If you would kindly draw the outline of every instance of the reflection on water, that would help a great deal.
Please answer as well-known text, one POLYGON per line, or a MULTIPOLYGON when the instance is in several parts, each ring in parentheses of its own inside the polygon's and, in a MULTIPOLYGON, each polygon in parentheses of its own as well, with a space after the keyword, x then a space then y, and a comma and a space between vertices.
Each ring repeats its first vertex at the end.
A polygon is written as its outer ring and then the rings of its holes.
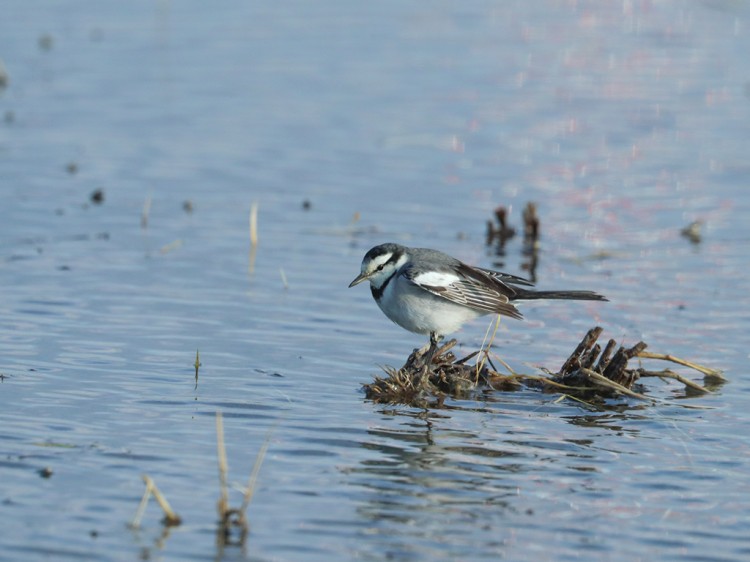
POLYGON ((532 520, 537 509, 543 511, 543 503, 533 497, 525 497, 529 479, 547 479, 543 474, 563 472, 569 480, 573 471, 577 473, 597 472, 597 468, 586 463, 597 456, 589 450, 592 439, 546 442, 530 435, 528 441, 513 432, 490 434, 486 431, 468 431, 462 428, 443 428, 441 415, 427 414, 395 418, 401 420, 397 427, 372 428, 368 433, 369 439, 361 445, 376 454, 348 472, 364 490, 358 515, 370 523, 365 533, 378 535, 381 547, 387 556, 400 557, 424 556, 431 553, 441 559, 459 556, 477 540, 486 546, 477 555, 484 558, 504 554, 505 528, 509 521, 532 520))
MULTIPOLYGON (((697 443, 689 437, 689 432, 671 417, 654 416, 653 409, 635 407, 632 412, 573 415, 562 413, 545 421, 532 414, 529 418, 551 431, 530 433, 519 427, 517 419, 502 431, 487 422, 485 407, 479 417, 472 410, 452 411, 463 423, 439 413, 397 413, 393 419, 398 424, 371 428, 362 447, 375 454, 346 471, 348 483, 360 486, 358 517, 368 522, 361 535, 379 537, 377 551, 384 556, 408 559, 431 555, 443 560, 461 556, 469 548, 478 559, 506 555, 529 547, 525 540, 549 535, 556 537, 556 554, 564 558, 577 556, 581 548, 610 552, 601 539, 608 536, 609 518, 632 517, 649 527, 646 543, 706 552, 695 537, 681 534, 665 544, 655 538, 654 527, 671 528, 672 522, 684 519, 695 504, 706 497, 691 485, 678 483, 692 463, 697 443), (643 439, 660 441, 667 437, 676 443, 650 455, 655 465, 644 466, 643 439), (676 493, 694 498, 690 501, 665 504, 664 500, 676 493), (574 436, 559 423, 566 419, 576 429, 574 436), (473 419, 480 427, 475 431, 466 431, 473 419)), ((703 540, 717 541, 724 533, 705 533, 703 540)), ((373 558, 376 551, 363 547, 373 558)), ((727 534, 736 542, 740 535, 727 534)))
POLYGON ((432 555, 444 559, 461 555, 462 550, 468 548, 472 540, 467 534, 467 528, 488 526, 505 510, 513 508, 508 499, 518 494, 512 483, 503 483, 502 474, 519 469, 513 462, 503 462, 506 457, 515 457, 518 453, 460 444, 476 442, 478 436, 470 432, 455 431, 445 437, 440 430, 435 430, 429 419, 408 423, 408 429, 382 429, 369 431, 371 441, 362 445, 377 454, 375 459, 366 461, 351 471, 354 482, 359 481, 364 491, 357 516, 368 522, 366 533, 379 536, 380 549, 385 556, 397 558, 432 555), (490 520, 483 514, 490 509, 495 513, 490 520), (457 443, 451 446, 441 442, 457 443))
MULTIPOLYGON (((707 3, 326 3, 160 3, 155 17, 152 3, 62 4, 40 11, 32 3, 9 0, 0 27, 8 81, 0 96, 0 161, 3 195, 0 218, 0 559, 329 560, 745 560, 750 550, 748 534, 750 388, 743 375, 747 360, 748 240, 747 144, 750 107, 739 83, 748 73, 746 10, 739 2, 707 3), (611 298, 606 308, 537 303, 524 308, 526 322, 501 322, 495 350, 523 373, 558 365, 594 323, 626 346, 642 339, 655 351, 666 351, 726 370, 731 382, 697 398, 658 378, 642 381, 657 404, 617 401, 598 407, 535 391, 490 392, 431 411, 373 405, 357 390, 386 364, 399 364, 422 340, 395 327, 379 314, 368 295, 345 291, 366 249, 387 240, 435 248, 485 267, 498 257, 510 273, 535 275, 541 288, 587 288, 611 298), (215 412, 223 411, 232 495, 243 486, 269 430, 272 437, 248 514, 251 529, 247 550, 215 548, 217 483, 215 412), (486 222, 501 204, 518 230, 523 205, 535 202, 540 235, 530 247, 519 234, 502 246, 485 244, 486 222), (165 534, 151 505, 138 532, 125 528, 140 500, 144 472, 153 478, 185 523, 165 534), (257 200, 257 248, 249 269, 249 215, 257 200), (690 243, 679 232, 692 221, 702 221, 700 243, 690 243), (89 198, 98 190, 107 195, 95 206, 89 198), (40 50, 33 38, 51 38, 40 50)), ((456 334, 466 349, 477 349, 485 329, 479 322, 456 334)))

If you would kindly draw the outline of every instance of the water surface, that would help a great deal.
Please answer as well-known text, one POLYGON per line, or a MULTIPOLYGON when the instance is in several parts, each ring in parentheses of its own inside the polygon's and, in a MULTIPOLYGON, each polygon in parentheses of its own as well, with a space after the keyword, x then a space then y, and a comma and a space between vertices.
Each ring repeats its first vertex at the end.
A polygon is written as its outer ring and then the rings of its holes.
MULTIPOLYGON (((422 4, 417 2, 228 4, 133 2, 121 6, 79 1, 60 6, 10 2, 0 23, 0 53, 10 80, 0 95, 0 287, 0 519, 0 559, 319 560, 744 560, 749 556, 750 387, 745 377, 750 207, 747 189, 749 6, 744 2, 422 4), (536 201, 543 226, 537 277, 540 288, 587 288, 608 295, 610 303, 535 303, 524 307, 525 322, 503 320, 494 349, 517 370, 557 369, 589 327, 597 325, 626 346, 637 342, 725 370, 730 382, 708 396, 687 398, 681 386, 652 379, 645 384, 657 405, 622 400, 603 410, 533 390, 488 393, 429 411, 368 403, 359 389, 387 364, 398 365, 424 338, 406 333, 382 316, 365 288, 347 289, 367 248, 387 240, 442 249, 468 262, 523 274, 522 243, 513 239, 501 259, 484 245, 485 224, 498 204, 508 206, 516 226, 527 201, 536 201), (223 411, 231 480, 241 487, 270 431, 269 446, 248 516, 252 526, 247 545, 217 552, 215 536, 218 489, 214 416, 223 411), (151 504, 138 532, 127 528, 143 492, 142 473, 152 477, 185 522, 163 535, 158 508, 151 504), (251 265, 247 217, 254 201, 259 207, 259 247, 251 265), (703 241, 695 246, 679 234, 693 220, 703 220, 703 241), (194 363, 198 349, 202 365, 196 387, 194 363), (96 188, 105 194, 99 205, 89 199, 96 188)), ((488 324, 479 320, 457 334, 466 353, 480 345, 488 324)))

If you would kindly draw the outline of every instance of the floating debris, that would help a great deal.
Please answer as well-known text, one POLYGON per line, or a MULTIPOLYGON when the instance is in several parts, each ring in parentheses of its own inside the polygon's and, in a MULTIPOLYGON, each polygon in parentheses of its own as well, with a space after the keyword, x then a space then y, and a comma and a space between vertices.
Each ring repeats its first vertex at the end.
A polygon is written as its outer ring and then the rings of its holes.
POLYGON ((44 34, 39 37, 38 41, 38 45, 41 50, 45 51, 49 51, 52 49, 54 41, 52 36, 49 34, 44 34))
POLYGON ((98 188, 90 194, 90 200, 92 204, 98 205, 102 204, 105 200, 105 196, 103 188, 98 188))
POLYGON ((509 391, 530 388, 559 393, 592 404, 600 404, 613 397, 624 396, 640 400, 653 401, 636 383, 644 377, 656 377, 675 380, 681 383, 690 395, 711 393, 709 385, 718 386, 726 381, 721 372, 669 355, 646 352, 646 343, 639 342, 628 348, 619 345, 611 338, 603 348, 596 342, 604 329, 596 327, 590 329, 556 374, 544 369, 545 375, 528 375, 516 373, 506 365, 510 375, 499 374, 493 363, 487 347, 459 359, 451 352, 457 340, 451 340, 438 349, 429 364, 425 364, 428 346, 413 351, 401 368, 384 367, 387 377, 376 377, 373 383, 363 385, 366 398, 378 403, 393 403, 421 407, 441 407, 447 397, 458 399, 469 398, 484 390, 509 391), (633 359, 652 359, 670 361, 698 371, 704 376, 704 386, 670 370, 650 371, 641 367, 629 368, 628 363, 633 359), (477 360, 474 365, 467 363, 475 356, 477 360))
POLYGON ((66 165, 66 170, 69 174, 73 175, 77 173, 78 171, 78 165, 76 162, 72 161, 66 165))
POLYGON ((177 239, 167 244, 166 244, 160 248, 160 254, 164 255, 178 249, 182 247, 183 243, 182 239, 177 239))
POLYGON ((689 240, 692 244, 697 245, 701 243, 702 239, 702 230, 703 222, 699 220, 692 222, 681 230, 681 235, 689 240))
POLYGON ((191 214, 194 210, 194 206, 191 200, 185 200, 182 205, 183 211, 184 211, 189 214, 191 214))

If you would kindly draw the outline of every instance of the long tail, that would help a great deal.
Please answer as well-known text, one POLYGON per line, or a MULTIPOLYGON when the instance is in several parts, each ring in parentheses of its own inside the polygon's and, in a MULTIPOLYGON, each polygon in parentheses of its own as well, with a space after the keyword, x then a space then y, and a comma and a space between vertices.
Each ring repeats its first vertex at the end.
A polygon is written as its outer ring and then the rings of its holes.
POLYGON ((593 291, 537 291, 517 288, 515 286, 516 295, 509 300, 555 299, 568 300, 585 300, 608 301, 607 298, 593 291))

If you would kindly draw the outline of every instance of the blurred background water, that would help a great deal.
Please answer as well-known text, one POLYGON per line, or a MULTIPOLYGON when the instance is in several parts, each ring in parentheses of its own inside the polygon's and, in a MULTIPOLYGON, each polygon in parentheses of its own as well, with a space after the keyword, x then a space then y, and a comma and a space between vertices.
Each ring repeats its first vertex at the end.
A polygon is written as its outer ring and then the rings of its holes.
MULTIPOLYGON (((750 245, 747 143, 750 132, 750 6, 746 1, 496 2, 166 2, 10 2, 0 20, 0 253, 0 560, 232 560, 746 560, 750 554, 749 384, 746 376, 750 245), (502 259, 485 246, 485 224, 498 204, 506 206, 516 227, 528 200, 538 205, 542 231, 537 277, 539 288, 587 288, 608 295, 611 303, 534 303, 524 308, 526 321, 503 320, 494 350, 521 372, 558 368, 589 327, 602 324, 605 335, 725 369, 730 383, 707 396, 687 399, 680 386, 650 379, 646 391, 661 400, 656 406, 627 401, 604 411, 537 391, 493 392, 431 411, 371 404, 359 390, 385 365, 399 365, 425 338, 404 332, 381 315, 366 288, 346 289, 367 249, 386 240, 440 249, 470 263, 525 275, 521 241, 511 240, 502 259), (269 446, 248 516, 252 527, 246 547, 216 550, 217 490, 215 412, 224 412, 231 479, 242 486, 269 431, 269 446), (149 506, 139 531, 127 529, 143 490, 142 473, 152 476, 185 523, 163 534, 156 505, 149 506), (259 247, 252 265, 249 258, 248 213, 257 202, 259 247), (694 220, 702 220, 702 242, 692 245, 679 231, 694 220), (202 363, 197 387, 193 365, 197 349, 202 363)), ((487 325, 480 320, 456 334, 467 352, 480 346, 487 325)))

